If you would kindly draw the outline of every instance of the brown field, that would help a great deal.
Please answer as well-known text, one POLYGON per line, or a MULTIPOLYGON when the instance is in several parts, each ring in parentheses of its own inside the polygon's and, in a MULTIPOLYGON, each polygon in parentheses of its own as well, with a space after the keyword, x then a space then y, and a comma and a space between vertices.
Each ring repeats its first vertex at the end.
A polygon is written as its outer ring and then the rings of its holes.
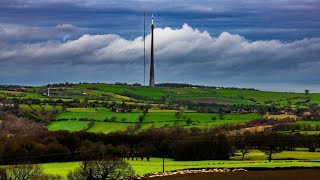
POLYGON ((271 119, 280 119, 291 118, 297 120, 298 118, 298 116, 294 115, 290 115, 282 114, 280 115, 265 115, 264 118, 271 119))
POLYGON ((194 174, 180 175, 164 177, 149 178, 149 179, 158 180, 315 180, 319 179, 320 175, 320 169, 316 168, 317 169, 303 169, 281 170, 262 170, 243 172, 216 173, 204 173, 194 174))
POLYGON ((262 126, 250 127, 237 130, 229 131, 230 136, 231 135, 244 134, 249 132, 252 133, 258 133, 266 131, 271 131, 272 127, 272 125, 264 125, 266 126, 262 126))

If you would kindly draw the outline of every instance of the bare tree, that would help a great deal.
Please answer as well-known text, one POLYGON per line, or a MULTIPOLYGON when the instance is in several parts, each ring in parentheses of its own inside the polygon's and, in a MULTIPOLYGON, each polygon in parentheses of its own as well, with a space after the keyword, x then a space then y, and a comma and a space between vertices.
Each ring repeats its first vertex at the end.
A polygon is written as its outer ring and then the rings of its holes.
POLYGON ((247 146, 243 146, 240 150, 240 151, 242 154, 242 160, 244 160, 246 153, 247 155, 250 151, 248 147, 247 146))
POLYGON ((43 171, 43 170, 42 166, 38 165, 28 164, 22 164, 20 165, 15 165, 11 167, 6 170, 7 179, 10 180, 31 180, 29 179, 35 180, 39 180, 43 179, 50 180, 58 180, 63 179, 59 176, 46 175, 43 171))
POLYGON ((265 152, 266 155, 268 155, 268 160, 270 163, 272 159, 272 155, 274 155, 274 154, 282 152, 282 151, 283 150, 278 147, 272 146, 270 146, 266 148, 261 151, 265 152))
POLYGON ((87 161, 83 162, 79 168, 74 171, 70 172, 66 177, 70 180, 98 180, 117 179, 123 179, 127 178, 132 177, 134 176, 134 172, 130 164, 124 161, 119 159, 113 160, 109 159, 111 160, 91 161, 87 161))

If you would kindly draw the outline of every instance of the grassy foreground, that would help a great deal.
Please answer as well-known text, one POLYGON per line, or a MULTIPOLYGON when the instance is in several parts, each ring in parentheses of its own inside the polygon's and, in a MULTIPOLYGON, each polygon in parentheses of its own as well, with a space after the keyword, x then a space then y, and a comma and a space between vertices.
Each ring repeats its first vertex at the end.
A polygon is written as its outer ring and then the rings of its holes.
MULTIPOLYGON (((171 159, 165 159, 165 171, 172 171, 186 169, 209 168, 270 168, 281 167, 281 168, 288 167, 320 167, 320 162, 303 161, 295 160, 277 160, 270 162, 265 160, 257 161, 239 161, 235 160, 223 161, 189 161, 175 161, 171 159)), ((162 172, 162 158, 152 158, 148 163, 145 159, 144 161, 137 160, 139 161, 129 161, 132 165, 137 175, 141 175, 153 172, 162 172)), ((50 174, 59 175, 64 177, 71 171, 75 169, 79 166, 80 162, 68 162, 64 163, 51 163, 43 164, 44 169, 46 174, 50 174)))
MULTIPOLYGON (((304 151, 285 151, 274 156, 274 160, 272 162, 268 162, 265 155, 258 151, 253 151, 248 154, 246 159, 243 161, 239 160, 242 159, 238 156, 233 157, 232 160, 216 160, 194 161, 174 161, 176 160, 165 158, 165 171, 172 171, 186 169, 215 168, 273 168, 277 167, 281 168, 288 167, 320 167, 320 152, 311 153, 304 151), (293 158, 294 156, 295 160, 285 160, 293 158)), ((153 172, 162 172, 162 158, 152 158, 149 162, 145 160, 141 161, 141 160, 128 161, 133 167, 137 175, 141 175, 153 172)), ((65 178, 69 171, 71 171, 75 169, 79 166, 80 162, 67 162, 65 163, 51 163, 43 164, 44 169, 47 174, 61 175, 65 178)))

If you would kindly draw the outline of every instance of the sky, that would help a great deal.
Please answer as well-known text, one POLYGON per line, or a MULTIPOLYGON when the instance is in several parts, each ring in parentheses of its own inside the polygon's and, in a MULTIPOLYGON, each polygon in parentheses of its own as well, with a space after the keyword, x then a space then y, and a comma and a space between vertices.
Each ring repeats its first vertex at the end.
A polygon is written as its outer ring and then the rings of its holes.
POLYGON ((0 0, 0 84, 46 85, 51 83, 70 82, 104 82, 109 83, 122 82, 143 84, 143 13, 147 12, 146 61, 147 75, 149 74, 150 46, 150 33, 151 13, 155 18, 155 77, 156 83, 173 82, 230 87, 254 88, 263 90, 301 92, 308 88, 311 92, 320 92, 320 0, 160 0, 27 0, 0 0))

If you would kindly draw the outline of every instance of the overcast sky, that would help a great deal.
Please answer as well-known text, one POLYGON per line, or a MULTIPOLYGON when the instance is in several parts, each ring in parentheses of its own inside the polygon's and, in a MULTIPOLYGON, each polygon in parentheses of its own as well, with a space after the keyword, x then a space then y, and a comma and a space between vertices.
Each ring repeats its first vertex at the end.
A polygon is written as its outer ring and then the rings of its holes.
POLYGON ((113 82, 143 83, 143 12, 147 11, 147 69, 149 69, 150 43, 150 32, 151 12, 155 17, 155 39, 156 83, 175 82, 221 86, 228 86, 254 88, 265 90, 288 91, 303 91, 308 88, 313 92, 320 92, 320 0, 160 0, 24 0, 0 0, 0 84, 11 84, 42 85, 50 83, 67 82, 113 82))

